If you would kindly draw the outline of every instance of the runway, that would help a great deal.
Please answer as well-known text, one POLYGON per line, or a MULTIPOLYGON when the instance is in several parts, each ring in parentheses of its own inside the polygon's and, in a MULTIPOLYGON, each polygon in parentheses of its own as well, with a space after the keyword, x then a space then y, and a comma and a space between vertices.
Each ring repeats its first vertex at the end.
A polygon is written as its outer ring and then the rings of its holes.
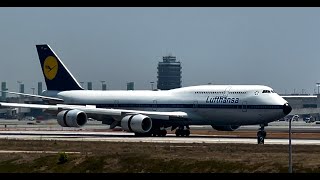
MULTIPOLYGON (((77 141, 90 141, 113 142, 135 142, 137 143, 142 142, 165 143, 229 143, 254 144, 257 144, 257 138, 243 138, 232 136, 233 135, 223 137, 215 135, 200 135, 194 134, 189 137, 177 137, 173 134, 169 134, 165 137, 135 137, 133 133, 119 132, 100 132, 62 131, 64 132, 58 131, 0 131, 0 139, 4 139, 29 140, 40 140, 77 141)), ((292 145, 320 145, 320 140, 308 139, 292 139, 292 145)), ((269 139, 265 139, 265 144, 281 144, 285 145, 288 144, 288 139, 269 139)))
MULTIPOLYGON (((42 121, 38 123, 35 121, 24 121, 14 120, 0 119, 0 131, 5 129, 10 130, 22 130, 20 131, 27 130, 53 130, 60 131, 69 130, 98 131, 110 131, 108 125, 101 124, 101 121, 88 121, 85 125, 80 128, 62 127, 58 125, 57 120, 50 120, 42 121)), ((306 123, 302 121, 298 121, 292 122, 292 133, 320 133, 320 124, 310 123, 306 123)), ((288 132, 289 123, 284 121, 277 121, 276 122, 268 123, 270 124, 264 128, 268 132, 288 132)), ((256 132, 259 128, 259 125, 250 125, 248 126, 242 126, 236 131, 252 131, 256 132)), ((192 130, 214 130, 210 125, 191 125, 190 128, 192 130)))
MULTIPOLYGON (((257 125, 249 126, 242 126, 234 132, 223 132, 213 130, 211 126, 190 126, 191 130, 191 134, 190 137, 176 137, 173 131, 168 130, 168 133, 166 137, 135 137, 133 133, 121 131, 113 131, 109 129, 109 126, 101 124, 99 121, 88 121, 87 124, 80 128, 68 128, 59 126, 56 120, 40 121, 42 122, 29 121, 7 120, 0 119, 0 139, 38 140, 53 140, 76 141, 98 141, 121 142, 146 142, 169 143, 232 143, 257 144, 256 133, 259 128, 257 125)), ((291 144, 305 144, 320 145, 320 125, 313 123, 306 123, 301 121, 299 122, 292 122, 292 132, 295 133, 291 144), (298 138, 297 134, 303 134, 298 138)), ((282 122, 272 122, 265 129, 269 135, 265 140, 265 144, 288 144, 287 134, 288 132, 288 122, 280 121, 282 122)))

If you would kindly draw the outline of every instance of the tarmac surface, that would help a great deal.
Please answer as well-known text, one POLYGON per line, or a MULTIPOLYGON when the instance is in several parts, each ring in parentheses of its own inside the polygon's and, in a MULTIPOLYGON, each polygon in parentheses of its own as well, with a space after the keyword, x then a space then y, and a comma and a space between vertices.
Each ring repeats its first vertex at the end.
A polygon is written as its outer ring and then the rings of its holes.
MULTIPOLYGON (((53 140, 76 141, 97 141, 120 142, 146 142, 169 143, 234 143, 257 144, 257 139, 254 134, 258 131, 259 126, 241 126, 238 130, 224 134, 219 131, 213 130, 211 126, 190 126, 191 134, 189 137, 176 137, 174 132, 168 131, 167 137, 135 137, 133 133, 125 132, 120 129, 116 129, 116 131, 108 129, 110 127, 102 124, 98 121, 88 121, 87 124, 80 128, 70 128, 62 127, 57 124, 56 120, 50 120, 37 122, 33 121, 5 120, 0 120, 0 139, 38 140, 53 140), (254 136, 238 136, 242 133, 250 133, 254 136)), ((303 134, 307 133, 312 134, 317 138, 306 138, 292 139, 292 144, 307 145, 320 145, 320 125, 313 123, 307 123, 300 121, 296 122, 292 122, 292 132, 298 134, 303 134)), ((264 129, 269 133, 275 132, 276 133, 288 134, 288 122, 272 122, 264 129)), ((264 144, 288 144, 288 138, 283 136, 271 136, 270 138, 266 138, 264 144)))
MULTIPOLYGON (((145 142, 168 143, 232 143, 253 144, 257 144, 257 138, 243 138, 230 135, 222 137, 218 135, 203 135, 193 134, 188 137, 177 137, 173 134, 169 134, 165 137, 135 137, 133 133, 123 132, 96 132, 74 131, 0 131, 0 139, 4 139, 25 140, 47 140, 80 141, 95 141, 118 142, 145 142)), ((320 145, 320 140, 310 139, 292 139, 292 145, 320 145)), ((265 144, 288 144, 288 139, 284 138, 265 138, 265 144)))
MULTIPOLYGON (((10 119, 0 119, 0 130, 17 130, 15 129, 33 130, 80 130, 78 129, 85 130, 109 130, 109 125, 101 124, 101 121, 88 121, 85 125, 80 128, 62 127, 58 124, 56 120, 52 119, 53 120, 34 121, 10 119)), ((306 123, 302 121, 293 121, 292 124, 292 132, 312 132, 316 133, 320 132, 320 124, 312 123, 306 123)), ((266 131, 275 132, 275 131, 280 132, 287 132, 288 130, 289 122, 281 121, 278 121, 270 123, 265 128, 266 131)), ((250 125, 246 126, 242 126, 236 131, 257 131, 260 127, 257 125, 250 125)), ((212 130, 212 127, 209 125, 197 126, 199 125, 193 125, 189 127, 192 130, 212 130)))

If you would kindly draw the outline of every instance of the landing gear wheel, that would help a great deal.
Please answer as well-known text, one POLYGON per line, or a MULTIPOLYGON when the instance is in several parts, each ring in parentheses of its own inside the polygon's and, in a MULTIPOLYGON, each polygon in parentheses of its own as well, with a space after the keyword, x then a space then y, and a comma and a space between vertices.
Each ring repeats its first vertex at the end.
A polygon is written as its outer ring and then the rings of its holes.
POLYGON ((185 133, 186 137, 189 137, 190 133, 190 130, 185 130, 185 133))
POLYGON ((150 137, 153 135, 150 133, 135 133, 135 136, 138 137, 150 137))
POLYGON ((183 137, 181 136, 184 136, 184 130, 182 129, 177 129, 175 133, 177 137, 179 136, 183 137))
POLYGON ((175 133, 177 137, 179 136, 183 137, 184 136, 188 137, 190 134, 190 130, 188 129, 184 129, 178 128, 180 129, 177 129, 175 133))
POLYGON ((178 128, 175 132, 175 133, 178 138, 181 134, 181 130, 179 129, 178 128))
POLYGON ((160 130, 159 136, 163 136, 162 137, 166 136, 167 132, 165 129, 164 130, 160 130))
POLYGON ((266 132, 264 130, 260 130, 259 132, 258 130, 257 137, 257 143, 260 144, 264 144, 264 140, 266 136, 266 132))

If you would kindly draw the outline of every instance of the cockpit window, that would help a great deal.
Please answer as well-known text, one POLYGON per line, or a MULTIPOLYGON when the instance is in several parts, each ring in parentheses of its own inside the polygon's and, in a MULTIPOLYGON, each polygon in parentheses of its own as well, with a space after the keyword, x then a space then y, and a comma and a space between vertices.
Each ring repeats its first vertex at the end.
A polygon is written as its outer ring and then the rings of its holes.
POLYGON ((269 90, 263 90, 262 93, 271 93, 271 91, 269 90))

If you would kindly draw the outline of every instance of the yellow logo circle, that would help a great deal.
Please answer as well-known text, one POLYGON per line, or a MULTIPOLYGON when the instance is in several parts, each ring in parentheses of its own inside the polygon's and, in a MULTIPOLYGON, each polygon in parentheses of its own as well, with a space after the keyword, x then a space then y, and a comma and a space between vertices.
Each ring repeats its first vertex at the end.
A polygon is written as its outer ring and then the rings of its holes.
POLYGON ((46 78, 50 80, 54 79, 57 73, 58 69, 58 63, 56 58, 52 56, 49 56, 45 59, 43 67, 43 71, 45 75, 46 78))

